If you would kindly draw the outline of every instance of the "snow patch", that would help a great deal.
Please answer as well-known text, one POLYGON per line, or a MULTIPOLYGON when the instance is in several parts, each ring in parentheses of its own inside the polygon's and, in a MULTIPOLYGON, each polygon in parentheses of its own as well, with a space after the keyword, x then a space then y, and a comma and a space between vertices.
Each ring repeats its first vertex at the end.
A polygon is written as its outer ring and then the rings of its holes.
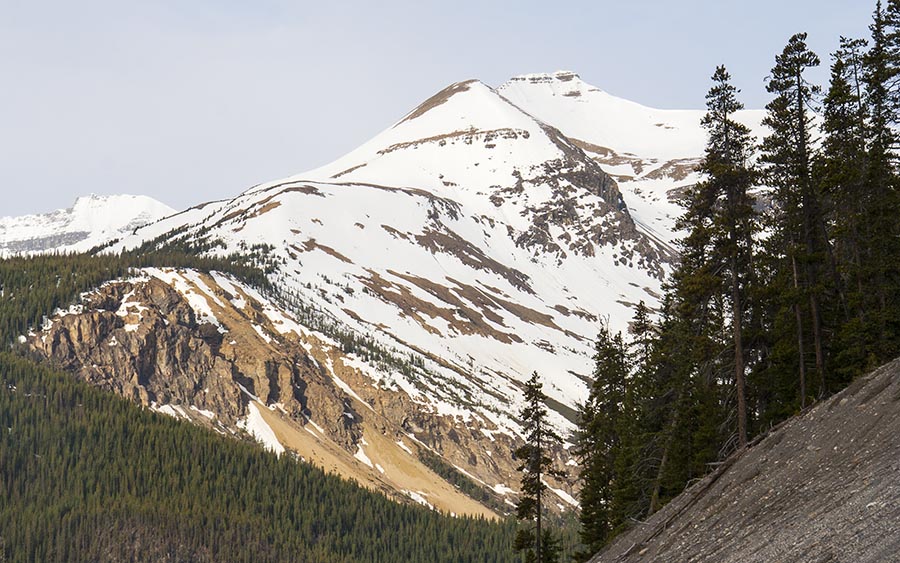
POLYGON ((421 491, 415 491, 403 490, 403 493, 410 497, 415 502, 431 509, 435 509, 433 505, 427 501, 427 494, 421 491))
POLYGON ((513 489, 502 483, 497 483, 492 489, 497 493, 504 496, 509 494, 516 493, 513 489))
POLYGON ((190 409, 207 418, 212 420, 216 416, 214 412, 208 410, 204 410, 197 407, 191 404, 190 409))
POLYGON ((278 440, 274 432, 264 419, 256 403, 251 401, 248 406, 248 416, 243 420, 238 421, 237 426, 245 430, 253 436, 267 449, 274 452, 279 456, 285 452, 285 448, 278 440))
POLYGON ((375 412, 373 408, 366 402, 345 382, 337 376, 333 368, 333 364, 331 358, 327 358, 326 366, 335 384, 347 394, 355 399, 370 410, 375 412))
POLYGON ((254 323, 252 326, 256 333, 267 343, 271 343, 272 339, 262 328, 262 327, 254 323))
POLYGON ((362 443, 358 444, 358 450, 353 456, 358 460, 371 468, 374 468, 374 465, 370 458, 367 456, 363 448, 364 440, 362 440, 362 443))
POLYGON ((156 412, 162 413, 177 419, 191 420, 191 418, 180 405, 175 405, 169 404, 159 405, 155 402, 151 402, 150 409, 156 412))
MULTIPOLYGON (((223 334, 227 332, 214 313, 204 293, 212 293, 199 277, 197 273, 191 270, 178 270, 166 268, 151 268, 143 269, 148 274, 172 286, 184 297, 196 315, 198 322, 212 324, 217 327, 218 331, 223 334), (205 287, 198 292, 197 287, 205 287), (199 281, 194 282, 194 278, 199 281)), ((220 303, 218 299, 213 298, 220 303)))
POLYGON ((543 483, 550 490, 558 496, 569 505, 576 507, 578 506, 578 501, 573 497, 569 494, 563 490, 551 487, 545 482, 543 483))

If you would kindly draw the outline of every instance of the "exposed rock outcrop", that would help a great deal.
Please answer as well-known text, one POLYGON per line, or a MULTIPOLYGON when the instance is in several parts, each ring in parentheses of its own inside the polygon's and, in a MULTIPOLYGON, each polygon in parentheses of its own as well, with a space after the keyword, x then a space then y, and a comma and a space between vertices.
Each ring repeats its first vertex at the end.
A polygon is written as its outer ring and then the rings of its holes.
POLYGON ((426 498, 429 505, 452 512, 492 516, 491 510, 466 497, 425 465, 419 453, 426 449, 490 489, 503 484, 494 501, 498 506, 516 480, 515 462, 510 457, 519 440, 485 419, 443 413, 398 387, 376 380, 371 366, 348 354, 325 336, 301 326, 257 292, 221 275, 210 276, 187 270, 150 270, 131 279, 109 283, 83 296, 80 304, 47 320, 42 332, 30 334, 26 342, 32 352, 91 384, 129 398, 155 410, 233 434, 263 423, 279 444, 303 458, 396 498, 426 498))
MULTIPOLYGON (((30 339, 31 347, 50 361, 94 385, 133 399, 149 407, 173 405, 189 410, 213 412, 219 424, 232 429, 247 413, 247 404, 254 395, 265 405, 279 404, 293 418, 310 417, 312 408, 316 409, 316 422, 326 427, 335 440, 349 449, 360 438, 352 419, 342 415, 347 409, 344 396, 309 356, 294 349, 278 350, 252 334, 247 334, 232 323, 228 331, 198 319, 188 300, 171 286, 156 278, 113 283, 85 296, 79 312, 60 316, 44 332, 30 339)), ((254 312, 252 308, 245 315, 249 326, 254 312)))

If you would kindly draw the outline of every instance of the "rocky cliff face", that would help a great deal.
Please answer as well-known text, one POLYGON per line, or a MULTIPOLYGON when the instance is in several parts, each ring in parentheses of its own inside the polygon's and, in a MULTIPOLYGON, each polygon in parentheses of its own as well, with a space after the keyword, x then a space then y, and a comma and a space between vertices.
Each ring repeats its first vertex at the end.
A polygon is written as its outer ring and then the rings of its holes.
MULTIPOLYGON (((92 384, 135 400, 150 408, 234 435, 247 431, 275 451, 287 451, 395 497, 412 499, 455 513, 494 515, 492 510, 466 497, 422 463, 422 452, 436 455, 492 492, 496 505, 514 499, 517 477, 510 453, 519 441, 488 422, 438 412, 399 387, 373 381, 371 365, 358 356, 344 353, 338 343, 301 325, 259 293, 226 276, 185 271, 148 269, 131 279, 110 283, 84 296, 80 304, 48 320, 42 331, 28 336, 27 345, 35 353, 92 384)), ((563 492, 559 506, 566 506, 567 493, 563 492)))
POLYGON ((856 381, 852 386, 803 415, 789 420, 746 450, 729 458, 721 468, 697 483, 648 520, 616 539, 608 548, 592 559, 592 563, 670 562, 715 563, 766 563, 776 561, 804 563, 873 563, 900 561, 900 444, 900 359, 856 381))
MULTIPOLYGON (((135 400, 150 407, 212 424, 218 428, 234 428, 247 414, 248 404, 256 398, 265 405, 278 404, 293 418, 301 419, 310 414, 310 404, 315 407, 318 420, 335 440, 348 447, 358 441, 359 434, 350 418, 342 416, 344 395, 325 376, 309 355, 290 346, 276 347, 264 338, 265 333, 247 333, 250 326, 240 327, 231 322, 227 330, 217 317, 199 317, 186 298, 171 285, 155 276, 107 284, 97 291, 86 295, 77 309, 52 320, 44 330, 29 340, 31 347, 52 362, 92 384, 135 400)), ((257 312, 248 303, 248 310, 242 311, 249 326, 257 312)), ((191 277, 208 289, 213 282, 196 275, 191 277)), ((221 300, 223 311, 240 314, 221 300)))

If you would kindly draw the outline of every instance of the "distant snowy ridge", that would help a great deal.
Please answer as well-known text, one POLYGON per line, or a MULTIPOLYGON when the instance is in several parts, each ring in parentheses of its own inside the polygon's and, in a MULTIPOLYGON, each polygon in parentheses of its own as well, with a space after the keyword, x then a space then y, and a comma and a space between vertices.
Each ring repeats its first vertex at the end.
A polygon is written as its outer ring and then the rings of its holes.
POLYGON ((72 207, 42 214, 0 218, 0 256, 58 251, 63 252, 75 252, 84 251, 131 233, 135 229, 175 213, 174 209, 150 197, 138 195, 118 195, 100 196, 93 194, 77 198, 72 207))

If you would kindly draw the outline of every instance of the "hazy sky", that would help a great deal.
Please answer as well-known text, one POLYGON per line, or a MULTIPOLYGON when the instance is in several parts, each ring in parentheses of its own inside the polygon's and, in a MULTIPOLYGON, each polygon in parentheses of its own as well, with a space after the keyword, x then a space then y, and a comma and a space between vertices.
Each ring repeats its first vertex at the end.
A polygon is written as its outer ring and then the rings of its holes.
MULTIPOLYGON (((809 31, 809 43, 826 65, 840 35, 865 36, 875 0, 626 0, 493 2, 489 0, 401 1, 157 0, 147 3, 127 0, 0 0, 0 216, 40 212, 69 206, 78 194, 145 193, 177 208, 235 195, 254 184, 307 170, 333 160, 378 133, 430 95, 452 82, 475 77, 495 87, 513 75, 566 69, 578 72, 585 81, 616 95, 658 108, 700 108, 715 64, 726 63, 747 107, 762 107, 767 101, 763 80, 791 33, 809 31)), ((826 67, 815 78, 827 80, 826 67)))

